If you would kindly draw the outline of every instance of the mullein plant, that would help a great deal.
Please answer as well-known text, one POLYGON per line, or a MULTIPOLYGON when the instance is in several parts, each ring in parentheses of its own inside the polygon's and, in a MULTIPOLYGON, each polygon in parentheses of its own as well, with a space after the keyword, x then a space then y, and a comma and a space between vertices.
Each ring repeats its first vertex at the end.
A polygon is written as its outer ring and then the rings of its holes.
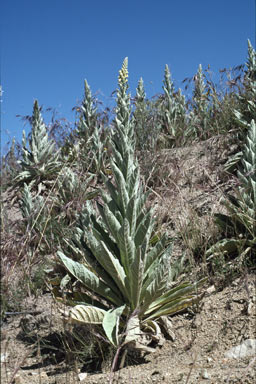
POLYGON ((93 172, 97 175, 98 175, 102 172, 104 173, 108 173, 109 171, 107 159, 108 142, 109 142, 112 131, 109 127, 107 131, 109 133, 106 135, 103 128, 104 127, 97 126, 96 125, 91 137, 90 148, 91 152, 92 172, 93 172))
POLYGON ((198 70, 195 76, 194 75, 194 80, 193 101, 193 108, 195 112, 199 115, 203 114, 207 112, 207 97, 206 88, 204 80, 204 75, 202 69, 202 65, 200 64, 198 68, 198 70))
POLYGON ((83 180, 80 174, 79 176, 75 171, 68 167, 64 167, 61 172, 59 177, 57 181, 57 185, 56 192, 54 196, 54 211, 58 213, 58 220, 63 219, 62 224, 69 223, 76 221, 77 215, 82 211, 86 201, 91 199, 97 196, 98 192, 96 188, 93 190, 89 190, 89 187, 94 178, 94 174, 90 176, 83 180))
POLYGON ((22 158, 19 162, 21 170, 14 179, 14 185, 22 185, 26 183, 31 186, 34 185, 38 185, 42 182, 46 184, 51 180, 55 179, 61 167, 61 163, 59 157, 59 152, 55 147, 55 143, 48 138, 47 128, 42 119, 37 99, 35 100, 33 108, 32 123, 31 137, 29 140, 29 149, 27 146, 25 131, 23 131, 22 150, 22 158))
POLYGON ((38 245, 40 245, 40 251, 43 251, 45 247, 45 244, 39 244, 40 239, 44 229, 47 218, 46 215, 46 210, 45 201, 42 196, 36 195, 34 198, 29 186, 25 182, 22 190, 21 197, 19 202, 22 219, 20 228, 23 234, 28 234, 27 242, 29 246, 32 253, 34 252, 38 245))
POLYGON ((182 94, 182 90, 179 88, 177 93, 175 95, 176 103, 177 115, 179 119, 183 123, 185 124, 186 116, 186 100, 185 95, 182 94))
POLYGON ((155 223, 152 210, 146 207, 147 195, 143 191, 140 181, 139 167, 135 154, 134 124, 131 118, 130 96, 127 92, 128 88, 128 59, 126 58, 119 72, 115 123, 115 133, 111 139, 111 152, 110 165, 112 173, 111 179, 102 174, 107 192, 101 190, 101 199, 97 203, 98 212, 88 203, 88 210, 81 219, 77 228, 76 245, 69 243, 70 254, 65 254, 61 249, 56 253, 61 266, 65 268, 67 274, 54 289, 55 297, 61 301, 61 289, 65 296, 64 302, 72 306, 67 317, 70 322, 84 324, 101 324, 109 341, 119 350, 131 348, 154 351, 148 344, 153 340, 160 342, 163 338, 160 326, 168 330, 168 315, 172 315, 200 301, 202 295, 197 291, 202 281, 191 284, 187 282, 171 288, 172 278, 175 272, 171 262, 171 246, 165 234, 155 242, 151 241, 155 223), (67 289, 71 280, 72 290, 67 289))
POLYGON ((185 144, 186 140, 185 136, 185 132, 187 127, 188 121, 187 113, 186 100, 185 95, 182 94, 182 91, 179 87, 178 92, 175 93, 176 111, 175 121, 176 123, 176 145, 180 145, 185 144))
MULTIPOLYGON (((256 121, 256 56, 256 52, 253 48, 249 40, 248 41, 248 55, 246 65, 247 69, 245 75, 244 81, 245 89, 245 94, 239 97, 241 107, 244 109, 240 111, 236 110, 233 110, 234 118, 236 123, 239 128, 238 136, 238 140, 241 145, 244 141, 245 134, 250 128, 251 120, 256 121)), ((242 150, 240 150, 233 156, 229 159, 225 165, 225 170, 229 172, 233 172, 237 167, 243 155, 242 150)))
POLYGON ((97 106, 95 105, 95 101, 92 96, 90 88, 86 79, 84 81, 84 97, 81 105, 78 109, 79 113, 79 120, 74 134, 75 138, 73 145, 69 148, 68 159, 73 163, 77 162, 79 164, 79 168, 81 168, 86 171, 90 164, 89 153, 90 149, 89 146, 89 142, 92 134, 97 124, 97 106))
POLYGON ((165 68, 164 75, 163 88, 165 96, 164 101, 164 103, 163 108, 164 106, 163 115, 163 125, 162 125, 166 141, 171 141, 175 139, 176 131, 175 127, 176 113, 176 105, 174 97, 174 86, 171 77, 170 71, 168 65, 166 65, 165 68))
POLYGON ((245 94, 239 97, 240 101, 245 106, 245 110, 241 111, 234 110, 235 117, 239 125, 247 130, 249 128, 251 120, 254 119, 256 122, 256 62, 256 52, 252 46, 250 40, 248 40, 248 55, 246 65, 247 69, 246 70, 244 82, 245 88, 245 94))
POLYGON ((151 138, 151 132, 149 131, 148 120, 149 115, 147 106, 146 97, 143 80, 144 79, 140 78, 136 91, 135 102, 135 110, 133 115, 134 119, 134 129, 136 141, 136 146, 139 150, 143 150, 148 149, 150 144, 151 138))
POLYGON ((206 254, 209 257, 220 255, 224 253, 229 254, 239 255, 240 259, 251 260, 246 256, 255 254, 256 250, 256 125, 254 120, 252 120, 247 135, 242 154, 241 164, 237 173, 240 186, 235 195, 228 195, 228 199, 224 199, 223 203, 227 210, 227 214, 215 214, 216 223, 224 233, 225 237, 209 249, 206 254))
POLYGON ((164 140, 166 143, 167 147, 177 145, 180 138, 184 136, 186 115, 186 103, 185 98, 182 93, 180 88, 176 93, 173 83, 168 65, 165 66, 163 86, 164 94, 164 99, 161 108, 162 109, 160 118, 161 122, 162 130, 164 134, 164 140))
POLYGON ((199 137, 205 139, 209 137, 209 131, 210 127, 209 126, 210 122, 208 110, 209 105, 208 98, 208 93, 206 88, 205 81, 204 82, 205 77, 203 73, 201 64, 200 64, 197 72, 194 78, 194 87, 192 99, 192 110, 190 114, 190 128, 189 130, 191 135, 195 138, 199 137))
POLYGON ((94 131, 95 125, 97 125, 97 108, 95 105, 95 101, 92 96, 90 88, 86 79, 84 82, 84 98, 82 102, 82 104, 80 108, 80 115, 78 125, 76 132, 78 138, 86 144, 91 136, 93 131, 94 131))
MULTIPOLYGON (((80 116, 78 126, 76 131, 76 135, 78 139, 78 149, 74 148, 79 155, 78 158, 81 163, 81 160, 87 170, 88 166, 91 173, 99 174, 106 166, 106 162, 107 142, 109 138, 104 135, 103 127, 100 125, 98 117, 97 106, 95 106, 95 101, 92 96, 90 88, 88 84, 87 80, 85 80, 84 85, 84 99, 80 108, 80 116)), ((109 135, 111 132, 109 129, 109 135)))

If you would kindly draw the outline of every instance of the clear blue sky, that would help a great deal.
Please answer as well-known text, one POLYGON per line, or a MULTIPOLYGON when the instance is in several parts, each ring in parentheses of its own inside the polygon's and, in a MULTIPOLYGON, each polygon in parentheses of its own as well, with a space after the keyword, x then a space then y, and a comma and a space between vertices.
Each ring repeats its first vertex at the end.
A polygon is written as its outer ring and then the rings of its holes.
MULTIPOLYGON (((179 89, 184 78, 193 76, 201 62, 204 69, 210 64, 212 71, 217 75, 218 69, 238 65, 245 62, 247 54, 247 39, 249 38, 255 48, 255 0, 111 0, 5 0, 1 6, 1 82, 3 89, 1 113, 2 152, 6 147, 6 142, 15 136, 20 141, 24 124, 15 115, 31 115, 33 102, 37 98, 41 106, 58 108, 59 116, 74 122, 74 114, 71 110, 83 96, 83 82, 86 77, 93 93, 100 91, 101 97, 106 105, 113 105, 109 95, 117 86, 117 77, 124 58, 129 57, 129 77, 130 91, 134 95, 139 78, 143 76, 146 92, 149 97, 161 91, 165 64, 169 65, 175 85, 179 89)), ((29 130, 29 126, 25 126, 26 134, 29 130)))

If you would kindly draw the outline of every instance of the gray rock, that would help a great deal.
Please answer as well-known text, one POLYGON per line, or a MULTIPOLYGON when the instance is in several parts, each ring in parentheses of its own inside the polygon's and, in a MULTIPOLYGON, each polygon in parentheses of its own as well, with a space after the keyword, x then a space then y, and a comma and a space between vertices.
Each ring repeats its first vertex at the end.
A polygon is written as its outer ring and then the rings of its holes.
POLYGON ((1 363, 6 363, 8 360, 8 354, 6 353, 1 353, 0 358, 1 363))
POLYGON ((82 372, 84 373, 79 373, 78 375, 79 381, 83 381, 86 377, 87 379, 88 373, 86 372, 82 372))
POLYGON ((228 351, 225 353, 225 357, 228 358, 233 358, 238 359, 236 358, 241 358, 249 356, 253 356, 256 355, 256 339, 247 339, 242 343, 232 348, 228 351))
POLYGON ((202 369, 201 374, 202 378, 205 379, 210 379, 210 377, 206 369, 204 369, 206 368, 202 369))

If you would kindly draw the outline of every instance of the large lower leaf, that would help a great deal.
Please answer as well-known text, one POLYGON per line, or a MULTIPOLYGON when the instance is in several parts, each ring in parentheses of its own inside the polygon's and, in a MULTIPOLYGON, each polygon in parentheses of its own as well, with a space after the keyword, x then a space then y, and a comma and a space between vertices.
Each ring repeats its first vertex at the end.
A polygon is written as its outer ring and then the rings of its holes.
POLYGON ((105 313, 104 318, 102 324, 105 332, 108 338, 113 345, 117 347, 119 343, 119 336, 118 338, 119 332, 119 326, 120 318, 125 308, 125 305, 122 306, 117 308, 113 310, 111 310, 105 313))
POLYGON ((159 307, 158 310, 154 311, 151 315, 147 317, 147 321, 152 319, 156 319, 162 316, 171 315, 181 311, 193 305, 199 303, 203 296, 201 293, 201 295, 197 295, 181 297, 169 302, 163 306, 159 307))
POLYGON ((119 231, 118 236, 120 252, 120 258, 123 266, 125 270, 127 276, 129 276, 130 266, 133 262, 135 257, 135 245, 133 240, 130 236, 130 232, 129 223, 127 219, 125 219, 119 231))
MULTIPOLYGON (((92 295, 87 294, 83 292, 75 291, 62 291, 56 286, 55 285, 52 289, 52 294, 53 292, 54 297, 57 301, 62 303, 68 306, 74 307, 78 305, 85 305, 85 303, 90 306, 94 306, 99 308, 101 309, 108 310, 109 308, 101 302, 95 299, 96 298, 92 295)), ((49 283, 52 284, 51 280, 49 283)))
POLYGON ((209 257, 215 253, 218 254, 222 254, 225 252, 231 253, 236 252, 240 249, 242 249, 247 242, 245 239, 236 239, 233 238, 229 239, 223 239, 218 242, 211 247, 206 251, 206 257, 209 257))
POLYGON ((154 262, 155 260, 159 259, 159 258, 165 249, 165 246, 167 241, 167 237, 165 234, 153 247, 147 254, 146 256, 145 267, 144 272, 145 270, 145 277, 148 270, 154 262))
MULTIPOLYGON (((193 296, 197 297, 196 293, 197 293, 198 286, 199 288, 206 280, 207 279, 203 279, 198 282, 199 283, 193 284, 191 284, 186 282, 182 284, 167 291, 167 292, 157 299, 150 304, 144 314, 146 318, 148 314, 155 313, 157 311, 164 307, 165 304, 171 305, 169 304, 177 300, 183 300, 187 298, 189 298, 189 299, 193 296)), ((164 315, 163 313, 161 316, 164 315)), ((153 318, 155 317, 154 315, 153 318)))
POLYGON ((130 268, 129 279, 131 291, 130 304, 131 302, 131 309, 132 311, 140 306, 141 300, 141 291, 143 280, 144 265, 143 261, 141 257, 141 246, 137 247, 134 260, 131 264, 130 268))
POLYGON ((102 281, 92 272, 86 268, 83 264, 76 262, 71 259, 67 257, 60 251, 58 251, 57 254, 67 270, 88 289, 98 294, 104 298, 119 306, 123 304, 123 300, 113 292, 114 291, 102 281))
POLYGON ((125 273, 116 256, 112 254, 112 253, 108 248, 104 241, 98 241, 96 237, 88 231, 85 235, 88 244, 95 258, 102 268, 102 272, 98 273, 98 274, 112 290, 113 292, 118 293, 119 289, 125 298, 126 293, 124 281, 125 277, 125 273))
POLYGON ((104 267, 109 274, 115 282, 123 296, 125 299, 129 294, 129 287, 126 286, 126 275, 124 269, 117 258, 115 257, 107 247, 104 242, 101 242, 102 247, 104 251, 104 254, 102 255, 102 259, 104 259, 104 267))
POLYGON ((71 322, 79 323, 94 324, 102 324, 104 317, 107 312, 104 310, 97 307, 82 305, 78 305, 76 306, 70 310, 69 315, 69 319, 71 319, 71 322))
POLYGON ((149 305, 153 302, 166 291, 167 287, 167 283, 169 279, 170 267, 170 259, 168 251, 166 254, 164 253, 159 260, 159 265, 155 265, 153 262, 154 269, 152 269, 150 275, 149 273, 146 280, 143 284, 142 293, 143 307, 142 311, 148 308, 149 305))

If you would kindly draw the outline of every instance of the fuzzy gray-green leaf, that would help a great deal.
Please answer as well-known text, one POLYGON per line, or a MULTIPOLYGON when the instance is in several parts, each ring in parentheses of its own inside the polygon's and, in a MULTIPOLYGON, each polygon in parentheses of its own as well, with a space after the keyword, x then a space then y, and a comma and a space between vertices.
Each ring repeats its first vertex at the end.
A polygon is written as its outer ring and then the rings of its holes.
POLYGON ((71 259, 65 256, 62 252, 58 251, 57 253, 60 259, 67 270, 79 281, 86 287, 90 290, 98 294, 117 305, 123 304, 121 298, 114 293, 112 289, 103 282, 92 272, 82 264, 74 261, 71 259))
POLYGON ((111 310, 105 313, 102 324, 105 332, 109 340, 113 345, 117 347, 119 343, 119 336, 118 338, 119 332, 119 324, 120 318, 125 308, 125 305, 122 306, 117 308, 113 310, 111 310))
POLYGON ((78 305, 76 306, 70 310, 69 314, 69 318, 70 318, 72 322, 80 324, 102 324, 106 311, 97 307, 91 306, 82 305, 78 305))

